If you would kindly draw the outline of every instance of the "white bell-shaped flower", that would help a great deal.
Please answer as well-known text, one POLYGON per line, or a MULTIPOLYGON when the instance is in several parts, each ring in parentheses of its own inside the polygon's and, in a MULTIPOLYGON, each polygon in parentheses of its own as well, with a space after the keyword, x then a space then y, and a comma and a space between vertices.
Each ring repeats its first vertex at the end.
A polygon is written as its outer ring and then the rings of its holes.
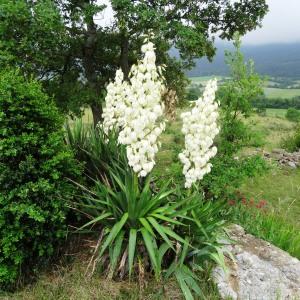
POLYGON ((157 68, 155 64, 156 60, 154 45, 151 41, 146 41, 141 50, 144 56, 142 60, 136 65, 132 66, 129 76, 129 82, 124 82, 122 70, 118 70, 116 74, 115 81, 109 84, 107 88, 106 105, 103 111, 103 126, 106 133, 113 129, 119 130, 118 143, 126 145, 128 162, 135 172, 141 177, 146 176, 153 168, 155 164, 154 158, 159 146, 158 139, 165 127, 165 123, 163 119, 164 107, 161 100, 161 96, 164 89, 161 73, 161 67, 157 68))
POLYGON ((191 111, 180 114, 183 121, 182 131, 185 136, 185 148, 183 152, 179 154, 179 158, 183 165, 183 173, 185 176, 185 187, 188 188, 195 182, 202 179, 204 175, 210 172, 212 166, 209 162, 210 159, 215 156, 217 152, 217 148, 213 146, 213 141, 219 130, 217 123, 218 115, 218 105, 215 101, 215 93, 217 89, 217 81, 216 79, 208 81, 203 96, 198 99, 194 104, 194 107, 191 111))

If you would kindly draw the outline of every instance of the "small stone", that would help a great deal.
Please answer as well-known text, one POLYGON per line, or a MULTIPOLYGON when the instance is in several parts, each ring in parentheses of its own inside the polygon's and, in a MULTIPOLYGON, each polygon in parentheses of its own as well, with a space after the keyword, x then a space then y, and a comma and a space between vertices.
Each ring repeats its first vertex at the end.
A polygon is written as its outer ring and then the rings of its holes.
POLYGON ((274 149, 273 148, 272 153, 275 153, 282 154, 286 152, 284 149, 274 149))
POLYGON ((296 162, 289 161, 287 164, 288 166, 294 169, 297 168, 297 167, 295 163, 296 162))

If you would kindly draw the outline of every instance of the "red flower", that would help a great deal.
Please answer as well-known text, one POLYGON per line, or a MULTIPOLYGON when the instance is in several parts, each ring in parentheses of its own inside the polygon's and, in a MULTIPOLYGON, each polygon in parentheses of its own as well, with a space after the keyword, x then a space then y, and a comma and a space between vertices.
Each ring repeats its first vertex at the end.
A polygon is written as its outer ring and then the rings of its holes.
POLYGON ((228 203, 230 206, 234 206, 236 204, 235 200, 232 200, 232 199, 228 201, 228 203))
POLYGON ((262 199, 263 200, 260 200, 256 206, 256 207, 260 209, 265 207, 267 203, 267 201, 262 199))
POLYGON ((243 205, 247 205, 247 200, 244 196, 241 201, 243 205))
POLYGON ((260 199, 260 202, 262 206, 266 206, 267 205, 267 201, 262 199, 261 201, 260 199))

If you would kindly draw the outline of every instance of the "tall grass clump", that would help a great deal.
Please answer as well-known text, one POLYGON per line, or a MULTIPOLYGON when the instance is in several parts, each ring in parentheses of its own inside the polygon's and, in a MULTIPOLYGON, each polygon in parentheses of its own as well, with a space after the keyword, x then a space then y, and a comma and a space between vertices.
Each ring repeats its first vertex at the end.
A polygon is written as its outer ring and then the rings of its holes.
POLYGON ((87 183, 93 184, 93 179, 102 178, 104 173, 108 171, 108 166, 113 162, 119 159, 117 136, 114 132, 111 132, 109 139, 101 127, 94 127, 93 124, 86 124, 80 119, 76 119, 75 121, 65 123, 65 142, 74 153, 77 160, 83 163, 85 176, 87 183))
POLYGON ((300 149, 300 126, 298 125, 296 129, 294 134, 286 137, 282 140, 282 147, 288 151, 292 152, 297 151, 300 149))

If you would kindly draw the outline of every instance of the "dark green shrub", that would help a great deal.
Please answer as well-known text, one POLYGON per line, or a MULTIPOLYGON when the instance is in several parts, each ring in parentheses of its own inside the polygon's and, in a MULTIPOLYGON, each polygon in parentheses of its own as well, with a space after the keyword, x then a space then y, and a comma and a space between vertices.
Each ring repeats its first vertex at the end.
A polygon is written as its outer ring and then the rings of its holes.
POLYGON ((294 122, 299 122, 300 120, 300 111, 296 110, 298 109, 293 108, 289 108, 287 111, 285 116, 287 120, 294 122))
POLYGON ((51 100, 43 93, 39 84, 35 81, 27 81, 16 71, 7 71, 0 72, 0 285, 4 286, 13 282, 21 273, 30 271, 32 266, 53 253, 55 244, 66 235, 66 227, 65 222, 67 210, 65 196, 72 192, 73 188, 65 176, 73 177, 79 175, 80 171, 71 151, 67 149, 63 141, 63 119, 51 100))

